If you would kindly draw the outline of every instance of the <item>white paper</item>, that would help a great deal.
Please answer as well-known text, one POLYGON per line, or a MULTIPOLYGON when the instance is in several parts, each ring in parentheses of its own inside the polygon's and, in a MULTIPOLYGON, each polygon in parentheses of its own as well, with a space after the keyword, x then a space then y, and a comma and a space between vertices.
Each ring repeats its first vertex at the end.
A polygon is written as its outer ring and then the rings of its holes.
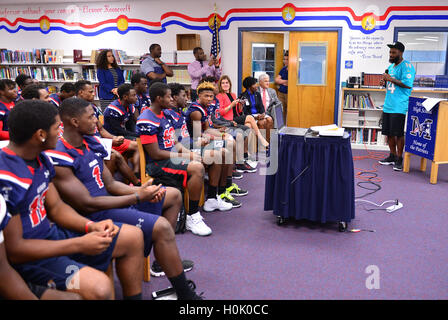
POLYGON ((1 140, 0 143, 0 149, 4 148, 5 147, 9 144, 9 140, 1 140))
POLYGON ((334 130, 338 128, 339 127, 335 124, 329 124, 331 125, 316 126, 310 127, 311 130, 320 133, 320 131, 329 130, 334 130))
POLYGON ((422 103, 423 107, 428 111, 429 111, 441 101, 443 101, 447 99, 439 98, 426 98, 422 103))
POLYGON ((107 157, 104 158, 104 160, 110 160, 112 145, 112 139, 104 138, 100 138, 101 143, 107 152, 108 153, 107 157))

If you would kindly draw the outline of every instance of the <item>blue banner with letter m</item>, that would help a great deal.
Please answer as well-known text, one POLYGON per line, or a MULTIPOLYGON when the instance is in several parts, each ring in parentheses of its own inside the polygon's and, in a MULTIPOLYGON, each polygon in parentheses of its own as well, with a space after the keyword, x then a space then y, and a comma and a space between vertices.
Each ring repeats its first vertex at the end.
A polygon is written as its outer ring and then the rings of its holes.
POLYGON ((410 97, 409 102, 405 143, 405 151, 425 158, 430 160, 434 159, 435 144, 437 124, 438 114, 438 105, 433 107, 429 112, 423 107, 422 103, 426 98, 420 98, 410 97))

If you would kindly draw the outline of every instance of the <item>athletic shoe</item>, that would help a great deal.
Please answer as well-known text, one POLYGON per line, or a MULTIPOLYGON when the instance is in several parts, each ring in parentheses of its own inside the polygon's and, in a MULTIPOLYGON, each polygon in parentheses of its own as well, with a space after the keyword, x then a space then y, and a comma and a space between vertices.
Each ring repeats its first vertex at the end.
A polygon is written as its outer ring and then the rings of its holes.
POLYGON ((253 168, 246 163, 242 163, 244 164, 236 164, 236 172, 243 173, 241 172, 245 172, 252 173, 257 171, 257 170, 253 168))
POLYGON ((229 203, 226 202, 218 196, 215 198, 210 198, 206 200, 203 206, 203 210, 207 212, 211 212, 216 210, 223 211, 227 211, 232 209, 234 207, 229 203))
POLYGON ((402 157, 398 157, 396 162, 395 163, 393 167, 393 170, 398 171, 402 171, 403 169, 403 159, 402 157))
POLYGON ((223 199, 226 203, 231 204, 233 208, 237 208, 242 206, 242 204, 236 200, 234 198, 228 191, 225 191, 225 192, 219 195, 219 197, 223 199))
POLYGON ((227 191, 233 196, 244 196, 248 194, 248 191, 241 188, 236 184, 235 183, 231 183, 233 184, 228 188, 225 190, 227 191))
POLYGON ((258 164, 258 161, 252 160, 247 160, 245 161, 246 163, 247 164, 253 168, 256 169, 258 164))
POLYGON ((394 154, 390 153, 390 155, 386 158, 382 160, 377 161, 382 165, 394 165, 396 160, 397 160, 396 156, 394 154))
POLYGON ((212 230, 203 222, 203 218, 200 213, 199 211, 192 215, 187 215, 186 224, 186 229, 191 231, 193 234, 201 236, 207 236, 211 234, 212 234, 212 230))
POLYGON ((243 174, 240 173, 236 171, 233 171, 232 174, 232 178, 238 180, 243 178, 243 174))
POLYGON ((196 290, 196 286, 194 282, 191 280, 187 280, 187 284, 191 289, 193 292, 193 298, 192 296, 191 300, 204 300, 203 293, 205 292, 202 292, 198 295, 195 290, 196 290))
MULTIPOLYGON (((165 274, 160 265, 157 261, 154 261, 150 269, 150 272, 152 276, 159 277, 165 276, 165 274)), ((182 263, 184 271, 185 272, 191 271, 194 265, 193 261, 187 260, 183 260, 182 263)))

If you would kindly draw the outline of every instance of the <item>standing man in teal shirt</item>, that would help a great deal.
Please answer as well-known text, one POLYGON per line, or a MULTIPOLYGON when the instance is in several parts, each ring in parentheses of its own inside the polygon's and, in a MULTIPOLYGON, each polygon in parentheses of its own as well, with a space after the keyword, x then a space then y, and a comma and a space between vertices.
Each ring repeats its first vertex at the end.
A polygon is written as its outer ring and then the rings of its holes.
POLYGON ((408 109, 409 97, 411 93, 415 75, 415 67, 408 61, 403 59, 403 54, 405 47, 400 41, 393 44, 387 44, 390 49, 390 54, 389 62, 392 63, 385 72, 381 81, 381 85, 386 84, 386 95, 383 108, 382 123, 382 134, 387 136, 388 143, 390 151, 390 155, 386 158, 378 162, 383 165, 393 165, 394 171, 402 171, 403 166, 404 130, 406 115, 408 109))

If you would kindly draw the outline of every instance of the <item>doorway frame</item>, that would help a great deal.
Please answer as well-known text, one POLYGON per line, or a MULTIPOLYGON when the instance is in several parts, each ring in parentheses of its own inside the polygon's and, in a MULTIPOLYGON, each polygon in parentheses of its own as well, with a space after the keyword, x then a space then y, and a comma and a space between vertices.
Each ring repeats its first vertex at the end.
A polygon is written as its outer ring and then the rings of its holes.
POLYGON ((339 112, 339 100, 340 90, 341 56, 342 34, 343 27, 239 27, 238 30, 238 96, 241 94, 240 89, 242 85, 242 33, 245 32, 282 31, 286 32, 295 31, 303 32, 310 31, 330 31, 337 32, 337 55, 336 76, 335 85, 334 118, 334 123, 338 124, 339 112))

